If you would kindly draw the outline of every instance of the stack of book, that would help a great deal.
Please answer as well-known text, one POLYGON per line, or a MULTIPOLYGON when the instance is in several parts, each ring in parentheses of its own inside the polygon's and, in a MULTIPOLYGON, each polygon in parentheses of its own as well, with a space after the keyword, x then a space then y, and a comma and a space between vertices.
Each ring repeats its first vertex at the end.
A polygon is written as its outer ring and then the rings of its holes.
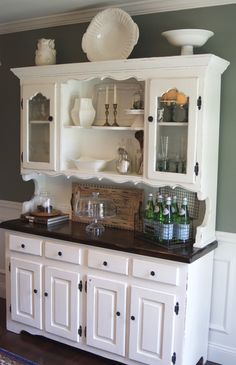
POLYGON ((21 219, 25 220, 31 223, 47 225, 48 226, 50 225, 62 223, 68 221, 70 218, 69 214, 65 214, 61 213, 60 215, 54 216, 36 216, 30 214, 30 213, 28 214, 23 214, 21 215, 21 219))

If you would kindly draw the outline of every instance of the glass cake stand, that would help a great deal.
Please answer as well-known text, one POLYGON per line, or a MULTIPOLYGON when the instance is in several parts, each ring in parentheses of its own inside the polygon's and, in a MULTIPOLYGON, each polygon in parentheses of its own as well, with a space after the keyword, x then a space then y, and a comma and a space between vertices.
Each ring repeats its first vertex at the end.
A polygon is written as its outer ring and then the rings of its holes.
POLYGON ((101 222, 101 220, 113 217, 116 215, 116 207, 112 200, 113 199, 99 197, 99 192, 93 192, 91 196, 79 198, 76 205, 76 215, 81 217, 85 217, 91 219, 91 223, 86 226, 86 232, 95 236, 100 236, 105 230, 105 228, 101 222))

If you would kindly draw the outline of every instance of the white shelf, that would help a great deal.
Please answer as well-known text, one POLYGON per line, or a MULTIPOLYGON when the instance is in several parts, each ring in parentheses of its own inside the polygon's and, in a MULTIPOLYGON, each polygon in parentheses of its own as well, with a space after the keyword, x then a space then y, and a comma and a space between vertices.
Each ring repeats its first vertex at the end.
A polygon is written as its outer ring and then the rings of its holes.
POLYGON ((159 122, 158 125, 161 126, 176 127, 188 127, 188 122, 159 122))
POLYGON ((30 120, 29 123, 32 124, 48 124, 51 122, 47 120, 46 121, 38 120, 37 120, 30 120))
POLYGON ((134 130, 134 131, 138 130, 142 130, 145 128, 143 127, 122 126, 97 126, 85 127, 74 125, 64 125, 65 128, 78 129, 87 129, 104 130, 122 131, 127 130, 134 130))

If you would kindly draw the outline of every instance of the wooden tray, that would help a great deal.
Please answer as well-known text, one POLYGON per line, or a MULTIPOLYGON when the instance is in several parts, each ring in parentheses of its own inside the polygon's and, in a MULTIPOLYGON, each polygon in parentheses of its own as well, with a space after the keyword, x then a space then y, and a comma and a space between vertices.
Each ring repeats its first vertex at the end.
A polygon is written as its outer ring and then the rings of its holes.
MULTIPOLYGON (((107 226, 130 230, 134 230, 134 217, 136 213, 140 212, 142 205, 144 197, 144 192, 142 189, 132 188, 119 188, 111 186, 103 186, 91 184, 84 184, 72 183, 72 207, 74 202, 76 198, 87 196, 91 196, 93 192, 99 192, 101 197, 108 198, 112 199, 117 208, 117 214, 114 218, 106 219, 102 220, 102 224, 107 226)), ((76 221, 80 222, 87 223, 91 222, 91 220, 84 217, 80 217, 75 214, 72 208, 72 221, 76 221)))
POLYGON ((59 210, 52 210, 50 213, 46 212, 35 211, 31 213, 32 216, 39 217, 55 217, 60 215, 61 213, 61 211, 59 210))

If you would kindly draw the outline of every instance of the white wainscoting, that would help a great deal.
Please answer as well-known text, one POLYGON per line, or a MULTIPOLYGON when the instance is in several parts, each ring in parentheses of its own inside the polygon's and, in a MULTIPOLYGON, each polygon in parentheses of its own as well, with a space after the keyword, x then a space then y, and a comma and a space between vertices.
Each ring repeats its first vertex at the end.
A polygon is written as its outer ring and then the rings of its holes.
POLYGON ((236 307, 236 234, 224 232, 217 232, 217 238, 219 245, 215 252, 214 261, 213 286, 210 330, 208 354, 208 359, 222 365, 236 365, 236 317, 234 311, 236 307))
MULTIPOLYGON (((22 203, 7 201, 0 200, 0 222, 7 220, 14 219, 19 217, 22 211, 22 203)), ((0 228, 0 297, 5 298, 5 249, 4 234, 4 230, 0 228)))
MULTIPOLYGON (((208 360, 224 365, 236 365, 236 317, 233 310, 236 309, 236 234, 224 232, 217 232, 218 247, 215 251, 213 280, 212 303, 209 342, 208 360)), ((22 203, 0 200, 0 221, 18 218, 22 210, 22 203)), ((5 270, 4 259, 5 253, 4 246, 4 231, 0 229, 0 297, 5 297, 5 270)))

